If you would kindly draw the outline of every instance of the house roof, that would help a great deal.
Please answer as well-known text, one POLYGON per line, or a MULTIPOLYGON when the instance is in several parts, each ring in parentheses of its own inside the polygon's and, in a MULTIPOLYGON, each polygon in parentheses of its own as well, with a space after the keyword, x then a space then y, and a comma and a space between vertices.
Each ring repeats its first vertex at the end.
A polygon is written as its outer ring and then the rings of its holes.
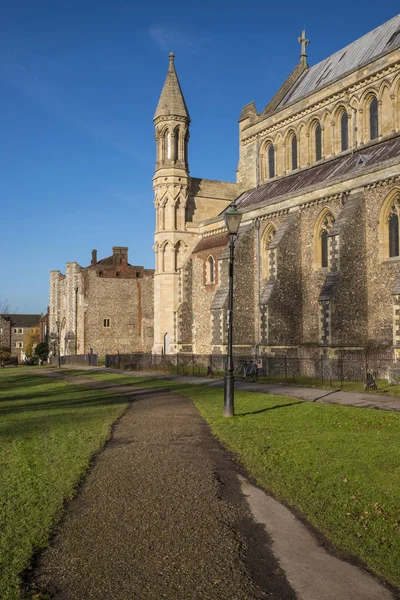
MULTIPOLYGON (((98 261, 97 262, 95 266, 107 267, 107 266, 111 267, 115 266, 113 254, 112 256, 106 257, 98 261)), ((137 266, 134 267, 137 269, 143 269, 143 267, 137 266)), ((128 263, 126 263, 128 267, 130 267, 135 266, 128 263)), ((91 266, 93 265, 89 265, 89 269, 91 266)))
POLYGON ((22 328, 27 327, 31 327, 38 326, 40 320, 42 316, 41 314, 2 314, 1 316, 6 319, 10 320, 13 326, 22 328))
POLYGON ((400 46, 400 13, 388 21, 378 27, 304 72, 301 76, 279 103, 278 108, 297 100, 311 92, 323 87, 327 84, 379 56, 400 46))
POLYGON ((272 179, 257 188, 247 191, 240 195, 236 202, 237 207, 242 213, 275 203, 280 197, 297 195, 301 192, 305 193, 315 187, 326 187, 336 181, 356 177, 373 167, 397 157, 400 155, 400 136, 398 135, 390 139, 361 148, 357 151, 343 155, 306 169, 297 171, 284 176, 272 179))

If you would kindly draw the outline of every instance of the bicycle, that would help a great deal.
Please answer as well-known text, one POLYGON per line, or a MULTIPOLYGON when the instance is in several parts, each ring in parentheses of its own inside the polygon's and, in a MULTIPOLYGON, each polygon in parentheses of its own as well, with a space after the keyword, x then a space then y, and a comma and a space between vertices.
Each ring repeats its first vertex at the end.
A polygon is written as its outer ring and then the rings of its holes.
POLYGON ((245 363, 241 364, 236 368, 235 373, 239 375, 242 375, 242 379, 245 380, 249 376, 253 378, 253 382, 257 381, 258 372, 258 368, 256 364, 254 363, 249 364, 245 363))

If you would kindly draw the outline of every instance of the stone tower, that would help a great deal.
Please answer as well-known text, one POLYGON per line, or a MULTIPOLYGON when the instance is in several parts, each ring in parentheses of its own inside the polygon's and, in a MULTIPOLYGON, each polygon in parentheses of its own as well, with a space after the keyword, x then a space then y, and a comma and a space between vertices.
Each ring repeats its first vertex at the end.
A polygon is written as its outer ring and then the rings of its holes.
POLYGON ((156 268, 154 280, 154 312, 155 316, 153 352, 169 354, 177 352, 176 313, 178 307, 179 269, 185 261, 189 244, 193 238, 194 233, 186 230, 186 209, 188 205, 190 184, 188 161, 188 147, 190 118, 175 69, 173 52, 169 56, 169 68, 161 95, 154 116, 156 147, 156 164, 153 185, 155 193, 156 228, 154 245, 156 268))

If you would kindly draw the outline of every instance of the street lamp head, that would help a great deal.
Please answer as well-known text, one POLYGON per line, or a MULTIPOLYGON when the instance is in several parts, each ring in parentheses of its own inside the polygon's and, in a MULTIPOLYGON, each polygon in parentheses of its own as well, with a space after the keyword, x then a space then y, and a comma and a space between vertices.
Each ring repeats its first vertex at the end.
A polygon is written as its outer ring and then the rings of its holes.
POLYGON ((229 235, 237 235, 240 225, 242 218, 242 214, 238 212, 234 201, 227 209, 224 214, 224 219, 229 235))

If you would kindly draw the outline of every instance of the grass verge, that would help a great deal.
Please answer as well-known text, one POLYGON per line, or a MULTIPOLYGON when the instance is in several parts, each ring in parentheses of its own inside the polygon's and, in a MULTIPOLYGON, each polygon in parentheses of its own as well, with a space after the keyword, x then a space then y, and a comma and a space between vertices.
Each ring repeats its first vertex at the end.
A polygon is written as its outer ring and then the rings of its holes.
POLYGON ((31 557, 35 551, 47 545, 52 526, 60 518, 65 502, 71 499, 94 454, 103 446, 110 434, 112 423, 126 411, 127 401, 119 397, 110 398, 106 391, 86 389, 34 373, 28 369, 0 370, 0 599, 5 600, 21 600, 24 593, 21 587, 20 573, 29 567, 31 557))
POLYGON ((246 392, 235 392, 236 418, 226 419, 222 418, 223 390, 159 380, 152 381, 117 374, 91 373, 97 379, 122 382, 143 387, 165 387, 190 397, 209 424, 213 433, 235 456, 259 485, 270 491, 278 499, 301 512, 304 517, 330 540, 339 553, 360 558, 369 569, 396 587, 400 587, 400 501, 398 491, 400 487, 400 414, 369 409, 303 402, 291 398, 246 392))

